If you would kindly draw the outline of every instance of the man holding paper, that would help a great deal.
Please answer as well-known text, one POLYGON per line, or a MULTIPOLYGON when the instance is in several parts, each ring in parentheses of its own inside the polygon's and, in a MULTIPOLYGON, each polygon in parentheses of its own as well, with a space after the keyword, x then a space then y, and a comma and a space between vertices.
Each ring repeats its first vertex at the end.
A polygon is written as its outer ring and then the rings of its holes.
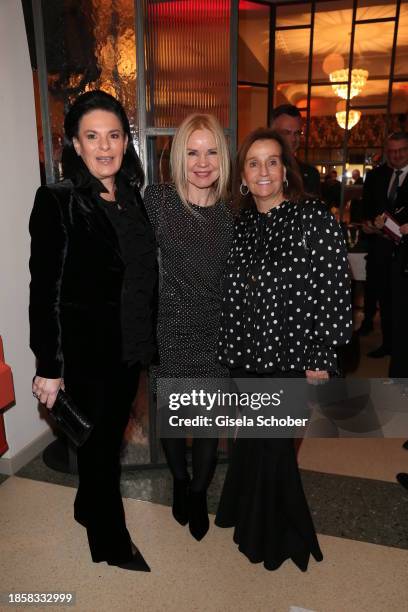
POLYGON ((395 317, 392 304, 392 295, 399 296, 399 286, 394 286, 397 281, 392 274, 394 253, 403 250, 403 232, 402 228, 408 221, 408 134, 404 132, 398 132, 390 135, 387 141, 385 150, 387 162, 372 170, 366 178, 363 191, 363 200, 367 218, 366 229, 369 233, 373 233, 373 266, 376 276, 376 292, 379 300, 383 341, 381 346, 368 355, 374 358, 380 358, 391 354, 393 333, 393 321, 395 317))

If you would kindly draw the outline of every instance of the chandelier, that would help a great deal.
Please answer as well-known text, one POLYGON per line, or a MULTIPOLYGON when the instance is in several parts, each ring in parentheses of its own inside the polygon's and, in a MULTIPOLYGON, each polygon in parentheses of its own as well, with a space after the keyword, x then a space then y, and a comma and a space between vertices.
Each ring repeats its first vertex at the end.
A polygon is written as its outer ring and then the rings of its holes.
POLYGON ((351 130, 359 121, 361 117, 361 112, 357 110, 352 110, 352 108, 349 112, 347 126, 346 128, 346 111, 336 112, 336 119, 338 123, 341 128, 351 130))
POLYGON ((361 69, 353 69, 351 73, 350 94, 348 97, 348 83, 349 69, 341 69, 331 72, 329 76, 332 83, 340 81, 346 81, 346 83, 338 84, 332 84, 332 88, 336 95, 344 99, 350 99, 360 94, 366 83, 369 74, 367 70, 361 69))

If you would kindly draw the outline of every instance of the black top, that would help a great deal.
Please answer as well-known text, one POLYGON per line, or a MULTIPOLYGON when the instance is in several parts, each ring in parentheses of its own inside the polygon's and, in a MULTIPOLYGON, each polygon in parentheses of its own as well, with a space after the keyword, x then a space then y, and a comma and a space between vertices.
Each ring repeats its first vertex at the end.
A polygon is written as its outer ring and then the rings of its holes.
POLYGON ((100 197, 98 198, 117 234, 122 258, 125 265, 123 279, 121 300, 122 356, 124 362, 131 364, 138 362, 149 363, 154 353, 154 349, 151 340, 153 334, 152 325, 152 300, 156 279, 155 243, 152 231, 147 231, 148 222, 141 206, 135 206, 131 199, 122 192, 117 202, 107 201, 100 197))
POLYGON ((224 375, 225 371, 218 362, 217 347, 221 309, 221 281, 232 238, 233 223, 232 216, 224 202, 218 202, 211 206, 203 207, 192 204, 186 206, 180 198, 174 185, 149 185, 145 191, 144 202, 159 245, 161 263, 158 328, 158 337, 160 365, 156 374, 160 377, 219 377, 224 375))
POLYGON ((335 219, 320 202, 307 200, 304 205, 286 201, 262 215, 254 209, 244 211, 236 222, 234 238, 225 273, 222 322, 219 345, 221 362, 232 368, 243 367, 250 371, 261 373, 278 371, 337 370, 336 347, 348 342, 352 332, 351 309, 347 255, 341 231, 335 219))

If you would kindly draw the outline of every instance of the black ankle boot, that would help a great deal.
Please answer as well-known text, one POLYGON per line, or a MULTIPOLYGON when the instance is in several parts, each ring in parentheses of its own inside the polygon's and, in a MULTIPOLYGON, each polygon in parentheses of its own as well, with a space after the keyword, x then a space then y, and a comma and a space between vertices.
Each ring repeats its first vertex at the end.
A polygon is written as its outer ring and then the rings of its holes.
POLYGON ((186 525, 189 519, 189 490, 190 480, 191 479, 187 478, 183 480, 174 479, 173 492, 173 501, 172 512, 174 517, 176 521, 182 525, 186 525))
POLYGON ((207 506, 207 491, 201 492, 190 491, 190 497, 189 499, 190 503, 189 528, 190 532, 196 540, 200 541, 206 534, 209 528, 209 522, 207 506))

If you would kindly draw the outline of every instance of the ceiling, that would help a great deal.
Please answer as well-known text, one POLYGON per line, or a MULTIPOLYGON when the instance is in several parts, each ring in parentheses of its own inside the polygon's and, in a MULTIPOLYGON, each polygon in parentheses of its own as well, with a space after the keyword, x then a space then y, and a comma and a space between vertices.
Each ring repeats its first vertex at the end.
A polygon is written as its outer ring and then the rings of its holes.
MULTIPOLYGON (((318 3, 315 18, 315 30, 313 46, 312 80, 329 83, 329 72, 337 68, 348 67, 351 36, 352 6, 351 0, 318 3)), ((394 32, 394 22, 383 22, 356 25, 355 34, 353 67, 369 70, 369 79, 357 104, 385 104, 387 99, 390 64, 394 32)), ((296 103, 307 95, 307 84, 310 29, 277 30, 275 40, 275 85, 289 102, 296 103)), ((263 10, 246 11, 240 14, 240 79, 267 81, 269 38, 266 6, 263 10), (248 78, 245 73, 253 77, 248 78)), ((408 4, 402 4, 399 24, 395 70, 394 74, 400 77, 408 77, 408 4)), ((359 4, 367 5, 359 8, 357 18, 362 19, 387 18, 395 15, 395 4, 391 2, 378 2, 371 0, 362 0, 359 4)), ((278 15, 278 25, 298 25, 310 22, 310 11, 307 4, 280 8, 278 15)), ((311 96, 325 99, 337 98, 330 87, 314 87, 311 96)), ((400 98, 407 99, 407 89, 403 88, 397 91, 400 98)), ((408 102, 404 102, 407 111, 408 102)))

